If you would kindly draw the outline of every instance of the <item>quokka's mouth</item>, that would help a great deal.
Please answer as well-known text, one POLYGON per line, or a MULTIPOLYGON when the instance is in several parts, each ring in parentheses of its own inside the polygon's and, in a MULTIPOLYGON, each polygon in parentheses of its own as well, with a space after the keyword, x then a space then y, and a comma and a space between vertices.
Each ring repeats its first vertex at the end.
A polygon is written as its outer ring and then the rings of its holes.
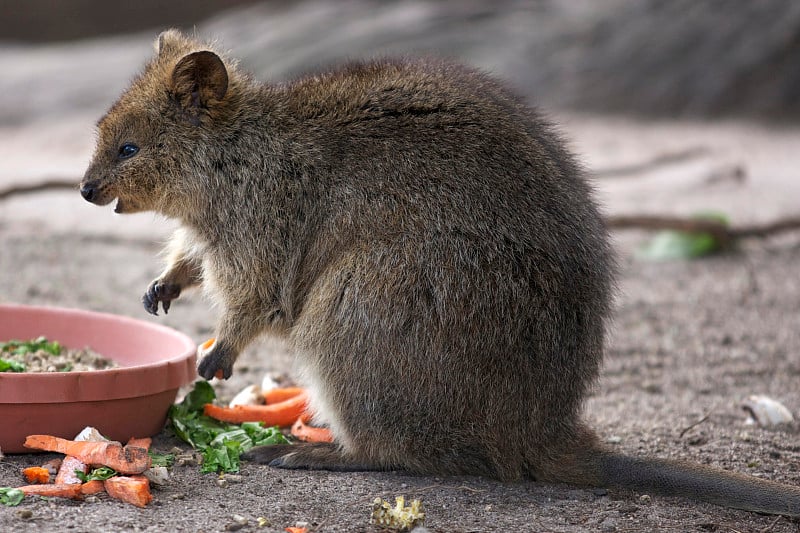
POLYGON ((124 213, 122 200, 121 201, 118 197, 116 203, 114 207, 114 212, 118 214, 124 213))

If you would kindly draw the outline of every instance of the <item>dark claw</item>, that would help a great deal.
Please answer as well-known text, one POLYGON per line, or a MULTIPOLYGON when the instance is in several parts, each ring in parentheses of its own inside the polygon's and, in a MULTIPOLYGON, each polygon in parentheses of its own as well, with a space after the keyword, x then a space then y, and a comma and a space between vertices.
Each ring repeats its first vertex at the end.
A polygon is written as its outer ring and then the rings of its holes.
POLYGON ((151 283, 142 299, 145 310, 149 313, 154 315, 158 315, 159 301, 167 314, 172 301, 180 296, 181 289, 179 285, 172 283, 156 280, 151 283))

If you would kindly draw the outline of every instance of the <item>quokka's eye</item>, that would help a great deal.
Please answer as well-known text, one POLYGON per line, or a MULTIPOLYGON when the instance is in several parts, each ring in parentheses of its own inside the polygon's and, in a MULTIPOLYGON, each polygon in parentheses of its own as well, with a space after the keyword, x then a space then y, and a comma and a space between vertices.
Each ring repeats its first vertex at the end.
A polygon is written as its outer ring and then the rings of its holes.
POLYGON ((118 152, 118 159, 126 159, 131 157, 135 155, 139 151, 139 147, 134 144, 130 143, 126 143, 121 145, 118 152))

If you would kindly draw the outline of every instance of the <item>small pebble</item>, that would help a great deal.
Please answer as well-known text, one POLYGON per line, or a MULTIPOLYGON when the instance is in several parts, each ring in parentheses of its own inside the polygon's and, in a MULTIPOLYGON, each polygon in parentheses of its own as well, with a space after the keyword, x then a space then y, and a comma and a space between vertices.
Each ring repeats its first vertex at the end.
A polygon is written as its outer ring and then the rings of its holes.
POLYGON ((231 483, 238 483, 242 482, 244 478, 243 477, 242 475, 232 474, 224 474, 222 478, 231 483))
POLYGON ((25 520, 32 518, 33 514, 33 512, 29 509, 22 509, 18 511, 17 512, 17 516, 21 519, 27 519, 25 520))
POLYGON ((651 496, 647 494, 643 494, 639 497, 639 501, 643 503, 650 503, 652 500, 651 496))
POLYGON ((224 529, 227 531, 237 531, 243 528, 246 525, 239 523, 233 522, 227 524, 224 529))
POLYGON ((238 514, 233 514, 232 517, 233 521, 244 525, 247 524, 248 520, 247 518, 243 516, 238 514))
POLYGON ((221 488, 227 488, 229 485, 228 481, 224 478, 218 478, 216 481, 217 486, 219 486, 221 488))

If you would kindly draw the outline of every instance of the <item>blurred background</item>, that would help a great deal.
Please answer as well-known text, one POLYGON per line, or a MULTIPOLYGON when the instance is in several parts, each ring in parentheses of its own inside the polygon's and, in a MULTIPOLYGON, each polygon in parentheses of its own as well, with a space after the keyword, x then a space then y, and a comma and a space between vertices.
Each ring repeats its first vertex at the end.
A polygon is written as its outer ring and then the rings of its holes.
POLYGON ((113 95, 148 52, 149 40, 163 28, 174 26, 220 40, 261 77, 278 79, 346 58, 380 54, 425 53, 454 57, 500 74, 543 106, 667 116, 752 116, 782 120, 800 119, 800 2, 792 0, 602 0, 496 0, 384 1, 372 0, 255 2, 250 0, 140 1, 129 3, 88 0, 29 0, 25 2, 0 1, 0 36, 7 54, 26 44, 32 53, 31 62, 9 69, 3 57, 5 83, 17 79, 4 93, 2 115, 4 123, 34 110, 30 92, 53 91, 55 82, 60 90, 52 96, 67 106, 90 105, 89 88, 102 84, 113 95), (32 62, 60 40, 75 43, 51 64, 32 62), (89 56, 93 47, 91 68, 65 73, 82 55, 89 56), (49 76, 50 84, 36 85, 41 76, 49 76))
MULTIPOLYGON (((560 123, 589 168, 599 176, 612 177, 620 170, 647 178, 631 189, 630 182, 604 181, 600 193, 611 211, 632 208, 689 210, 708 205, 737 210, 747 219, 795 208, 800 194, 792 168, 798 139, 795 125, 800 119, 800 2, 793 0, 493 0, 379 0, 303 1, 199 0, 116 2, 93 0, 30 0, 23 2, 0 0, 0 185, 69 176, 79 180, 92 152, 93 125, 151 54, 154 37, 166 27, 177 27, 217 41, 261 80, 277 82, 334 62, 379 55, 430 54, 458 59, 498 75, 560 123), (666 183, 671 191, 709 180, 737 185, 744 200, 734 205, 728 190, 700 190, 712 200, 696 201, 695 195, 676 196, 672 203, 660 193, 666 183), (746 207, 767 191, 775 193, 755 210, 746 207), (663 165, 648 166, 648 162, 665 160, 674 172, 665 174, 663 165)), ((0 203, 0 216, 16 205, 19 216, 27 217, 24 205, 0 203)))

